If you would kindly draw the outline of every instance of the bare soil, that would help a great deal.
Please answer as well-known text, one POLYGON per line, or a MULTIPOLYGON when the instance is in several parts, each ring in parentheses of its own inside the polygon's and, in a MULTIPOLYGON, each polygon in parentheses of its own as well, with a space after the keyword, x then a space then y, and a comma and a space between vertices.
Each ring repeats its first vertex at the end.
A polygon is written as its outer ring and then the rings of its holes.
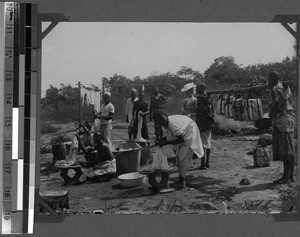
MULTIPOLYGON (((52 153, 41 154, 41 164, 40 191, 51 190, 69 190, 69 201, 70 209, 65 210, 69 213, 93 213, 96 209, 105 214, 130 214, 137 213, 141 214, 160 213, 278 213, 296 194, 296 183, 280 185, 275 185, 271 182, 282 175, 282 163, 278 161, 271 161, 270 167, 258 168, 253 168, 253 156, 246 154, 256 146, 258 135, 239 135, 234 137, 220 136, 213 136, 210 163, 210 167, 205 170, 197 170, 200 164, 200 159, 195 159, 191 161, 187 176, 188 184, 186 188, 169 193, 161 194, 154 193, 149 189, 150 185, 146 184, 135 188, 126 189, 121 187, 116 177, 106 182, 93 183, 89 181, 79 185, 65 185, 58 169, 50 169, 52 160, 52 153), (244 178, 250 179, 250 185, 242 185, 238 184, 244 178)), ((122 140, 127 139, 127 131, 125 123, 114 124, 112 140, 122 140)), ((61 133, 66 131, 66 135, 72 136, 74 124, 58 124, 61 133)), ((48 144, 53 134, 45 134, 40 138, 43 144, 48 144)), ((176 181, 178 177, 178 171, 176 167, 170 174, 170 182, 176 181)), ((166 151, 169 157, 173 156, 171 147, 165 147, 166 151)), ((154 135, 152 122, 149 126, 149 133, 154 135)))

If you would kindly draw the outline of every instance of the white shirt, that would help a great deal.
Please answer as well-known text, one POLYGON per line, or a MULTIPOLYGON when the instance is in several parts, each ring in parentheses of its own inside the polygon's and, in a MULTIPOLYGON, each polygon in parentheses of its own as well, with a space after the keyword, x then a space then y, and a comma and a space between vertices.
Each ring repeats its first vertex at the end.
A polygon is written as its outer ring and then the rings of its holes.
MULTIPOLYGON (((128 125, 128 127, 130 123, 132 118, 132 112, 133 106, 132 99, 131 97, 127 99, 126 106, 126 116, 128 116, 128 121, 129 119, 128 125)), ((134 102, 138 100, 137 96, 134 100, 134 102)))
MULTIPOLYGON (((204 155, 204 151, 203 146, 201 141, 200 132, 198 128, 196 123, 190 118, 188 116, 180 115, 170 115, 172 116, 168 116, 169 123, 168 124, 167 131, 166 135, 168 140, 174 140, 178 138, 176 137, 182 135, 185 141, 183 144, 174 145, 176 146, 180 149, 181 148, 191 148, 196 155, 200 158, 204 155)), ((178 158, 184 159, 184 157, 180 157, 178 158)))
MULTIPOLYGON (((101 105, 100 110, 100 116, 109 116, 109 113, 114 113, 115 111, 115 109, 112 103, 109 102, 107 105, 103 104, 101 105)), ((104 119, 101 118, 100 120, 100 124, 102 125, 111 124, 112 119, 108 120, 104 119)))

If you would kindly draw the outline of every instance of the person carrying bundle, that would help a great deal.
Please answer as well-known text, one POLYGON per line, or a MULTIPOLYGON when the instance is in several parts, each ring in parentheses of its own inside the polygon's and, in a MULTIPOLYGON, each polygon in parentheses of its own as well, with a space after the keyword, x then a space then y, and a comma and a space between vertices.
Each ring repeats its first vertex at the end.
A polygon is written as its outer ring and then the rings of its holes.
POLYGON ((272 146, 273 154, 273 161, 279 160, 283 161, 283 166, 284 170, 283 175, 280 179, 275 180, 273 183, 277 184, 281 184, 286 183, 295 182, 293 175, 295 163, 294 138, 295 117, 292 106, 293 102, 292 94, 289 87, 281 83, 279 79, 279 74, 276 72, 271 72, 268 77, 268 85, 271 90, 271 94, 272 100, 270 117, 272 118, 274 126, 273 127, 273 142, 272 146))
POLYGON ((133 139, 144 140, 149 139, 146 117, 149 113, 149 111, 148 106, 149 108, 148 102, 144 100, 144 91, 140 89, 138 97, 139 99, 133 103, 132 115, 134 120, 133 127, 132 126, 133 139))

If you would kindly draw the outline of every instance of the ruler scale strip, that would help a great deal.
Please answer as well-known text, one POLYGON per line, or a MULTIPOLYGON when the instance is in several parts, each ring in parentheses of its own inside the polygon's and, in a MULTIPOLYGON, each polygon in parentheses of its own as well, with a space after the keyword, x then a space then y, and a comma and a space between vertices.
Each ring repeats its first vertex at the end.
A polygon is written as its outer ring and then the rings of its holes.
MULTIPOLYGON (((27 122, 29 122, 29 127, 33 129, 35 125, 30 126, 31 114, 31 97, 30 99, 31 89, 30 91, 27 89, 31 88, 31 71, 32 71, 31 67, 32 63, 31 50, 27 52, 27 49, 31 49, 32 46, 31 41, 32 37, 31 26, 32 8, 32 4, 28 3, 26 5, 26 16, 24 20, 25 24, 25 49, 26 61, 27 65, 25 65, 25 77, 30 75, 29 80, 27 79, 25 82, 26 85, 24 89, 25 99, 26 100, 25 107, 29 113, 27 118, 27 122)), ((29 233, 28 232, 29 229, 33 229, 33 227, 29 227, 30 223, 29 222, 29 202, 30 198, 35 198, 30 196, 29 186, 30 187, 30 158, 33 154, 30 148, 31 133, 31 129, 26 129, 24 132, 24 137, 29 138, 29 159, 24 160, 24 178, 23 182, 24 188, 24 197, 23 204, 24 202, 23 221, 23 232, 29 233)))
POLYGON ((3 165, 4 169, 3 176, 3 199, 2 228, 2 234, 10 234, 12 231, 12 196, 13 196, 11 191, 12 187, 13 178, 12 173, 13 168, 12 159, 12 117, 13 95, 13 76, 14 72, 13 68, 14 40, 14 17, 15 19, 14 10, 14 3, 10 2, 4 4, 4 27, 5 31, 4 56, 4 97, 5 95, 4 101, 5 107, 4 105, 3 144, 3 165))
POLYGON ((38 31, 37 4, 29 3, 20 3, 6 2, 3 9, 4 13, 5 48, 4 51, 4 99, 3 150, 3 197, 2 233, 6 234, 15 233, 33 233, 34 221, 36 169, 35 165, 37 152, 36 150, 37 126, 37 103, 36 103, 38 83, 37 76, 39 63, 38 38, 38 31))

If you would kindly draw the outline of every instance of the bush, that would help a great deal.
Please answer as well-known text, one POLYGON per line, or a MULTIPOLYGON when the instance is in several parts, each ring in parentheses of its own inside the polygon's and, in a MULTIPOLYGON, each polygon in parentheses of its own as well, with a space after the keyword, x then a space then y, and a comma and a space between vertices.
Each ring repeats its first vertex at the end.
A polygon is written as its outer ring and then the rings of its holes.
POLYGON ((53 125, 48 125, 42 124, 41 127, 41 132, 42 134, 53 133, 57 132, 59 129, 59 128, 51 126, 53 125))

